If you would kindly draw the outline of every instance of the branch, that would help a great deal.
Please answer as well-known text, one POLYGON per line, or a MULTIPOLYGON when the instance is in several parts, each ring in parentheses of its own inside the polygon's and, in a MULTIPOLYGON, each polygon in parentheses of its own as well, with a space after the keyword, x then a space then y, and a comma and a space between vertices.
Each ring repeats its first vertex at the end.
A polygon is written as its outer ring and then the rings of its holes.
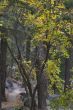
POLYGON ((31 110, 35 109, 32 107, 35 107, 35 103, 36 104, 34 99, 35 97, 35 96, 37 89, 37 85, 36 85, 33 91, 31 104, 30 110, 31 110))
POLYGON ((44 62, 42 65, 41 69, 41 73, 42 73, 45 67, 46 63, 48 59, 50 47, 51 47, 50 43, 47 43, 46 46, 47 46, 46 55, 44 62))
POLYGON ((7 46, 10 53, 12 57, 15 61, 17 63, 18 67, 23 79, 26 83, 29 90, 30 95, 32 98, 32 90, 30 82, 25 70, 22 64, 23 63, 18 62, 18 61, 15 57, 8 44, 7 42, 7 46), (24 73, 24 74, 23 75, 23 73, 24 73))
MULTIPOLYGON (((46 41, 46 48, 47 46, 46 55, 43 65, 42 63, 41 72, 42 74, 44 69, 49 56, 49 51, 51 46, 50 42, 47 43, 46 41)), ((45 34, 46 40, 48 36, 48 30, 46 30, 45 34)))
POLYGON ((22 58, 19 46, 18 47, 17 37, 15 37, 16 44, 18 51, 19 59, 18 59, 20 62, 19 61, 20 65, 21 69, 22 68, 24 75, 27 80, 27 84, 30 92, 30 96, 32 97, 32 89, 31 84, 29 78, 29 77, 26 72, 26 71, 22 62, 22 58))
POLYGON ((19 47, 18 44, 17 38, 18 37, 14 36, 16 44, 16 46, 18 51, 19 61, 21 59, 22 60, 21 52, 19 47))

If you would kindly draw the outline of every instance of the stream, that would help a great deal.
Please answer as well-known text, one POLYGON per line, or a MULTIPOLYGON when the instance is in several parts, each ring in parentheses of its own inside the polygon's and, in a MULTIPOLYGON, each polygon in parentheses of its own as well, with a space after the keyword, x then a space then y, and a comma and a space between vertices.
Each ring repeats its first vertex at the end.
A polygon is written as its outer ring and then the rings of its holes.
POLYGON ((5 108, 2 110, 14 110, 14 107, 19 106, 23 105, 22 104, 22 100, 21 102, 20 95, 21 93, 25 93, 26 94, 25 88, 23 88, 21 84, 12 80, 13 79, 7 79, 6 82, 6 89, 5 90, 6 94, 7 102, 5 102, 2 106, 2 108, 5 108))

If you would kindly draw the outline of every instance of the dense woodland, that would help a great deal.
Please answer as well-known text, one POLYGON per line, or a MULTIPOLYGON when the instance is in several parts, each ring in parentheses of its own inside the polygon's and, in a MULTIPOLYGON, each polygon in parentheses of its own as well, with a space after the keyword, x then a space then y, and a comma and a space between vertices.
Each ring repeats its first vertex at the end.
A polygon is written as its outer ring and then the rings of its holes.
MULTIPOLYGON (((73 0, 0 0, 0 110, 73 110, 73 0), (21 106, 15 106, 14 104, 14 108, 11 107, 13 106, 9 103, 8 98, 10 93, 13 93, 13 90, 16 90, 17 86, 13 87, 13 84, 19 84, 18 88, 24 88, 25 90, 20 92, 16 97, 19 97, 19 99, 23 103, 19 105, 21 106), (3 103, 7 102, 10 104, 8 104, 10 108, 3 108, 3 103)), ((12 99, 13 95, 10 99, 11 101, 12 99)))

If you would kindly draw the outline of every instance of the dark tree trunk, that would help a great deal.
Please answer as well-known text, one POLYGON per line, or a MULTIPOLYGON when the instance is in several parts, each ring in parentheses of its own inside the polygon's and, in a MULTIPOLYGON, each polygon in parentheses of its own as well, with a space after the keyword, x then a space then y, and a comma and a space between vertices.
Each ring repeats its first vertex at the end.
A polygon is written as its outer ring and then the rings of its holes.
POLYGON ((66 92, 66 89, 69 89, 70 83, 69 79, 70 81, 70 64, 68 63, 70 63, 69 59, 65 59, 65 76, 64 81, 65 79, 64 88, 64 92, 66 92))
MULTIPOLYGON (((1 81, 0 84, 0 110, 1 110, 1 101, 2 103, 1 96, 1 81)), ((1 80, 1 74, 0 76, 0 82, 1 80)))
POLYGON ((30 58, 30 54, 31 42, 31 38, 30 35, 27 39, 26 44, 26 60, 28 61, 30 58))
POLYGON ((71 79, 72 71, 71 70, 73 66, 73 48, 71 48, 70 53, 70 57, 67 59, 65 59, 65 72, 64 81, 65 79, 64 88, 64 92, 66 92, 66 90, 71 88, 70 83, 71 85, 70 77, 71 79))
POLYGON ((1 93, 2 101, 5 101, 6 100, 5 95, 5 88, 6 74, 6 60, 7 46, 7 42, 6 38, 2 37, 1 40, 1 56, 0 69, 0 73, 1 81, 0 79, 1 87, 1 93))
POLYGON ((47 90, 47 80, 43 72, 40 78, 40 76, 39 74, 37 79, 38 89, 38 108, 42 110, 43 110, 44 107, 46 110, 46 104, 47 90))
MULTIPOLYGON (((1 101, 2 103, 1 98, 1 74, 0 77, 0 110, 1 110, 1 101)), ((0 65, 1 65, 1 50, 0 52, 0 65)), ((0 66, 0 70, 1 70, 1 66, 0 66)))
POLYGON ((47 90, 48 84, 47 79, 44 72, 42 74, 40 70, 41 70, 41 66, 39 65, 41 65, 38 59, 36 63, 37 65, 36 73, 37 75, 37 86, 38 100, 38 109, 42 110, 46 110, 46 102, 47 94, 47 90))

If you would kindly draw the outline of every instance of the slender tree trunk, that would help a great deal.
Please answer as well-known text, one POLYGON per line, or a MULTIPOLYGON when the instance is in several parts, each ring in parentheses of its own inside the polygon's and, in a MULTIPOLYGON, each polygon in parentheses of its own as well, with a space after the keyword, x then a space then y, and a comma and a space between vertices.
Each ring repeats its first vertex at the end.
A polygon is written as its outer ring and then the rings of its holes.
POLYGON ((70 66, 69 62, 70 64, 69 59, 65 59, 65 76, 64 81, 65 79, 64 88, 64 92, 66 92, 66 89, 69 89, 70 83, 69 79, 70 81, 70 66))
POLYGON ((1 84, 0 86, 0 110, 1 110, 1 84))
POLYGON ((1 40, 1 56, 0 69, 0 73, 1 81, 0 79, 1 87, 1 91, 2 101, 5 101, 6 100, 5 95, 5 88, 6 74, 6 60, 7 46, 7 42, 6 38, 2 37, 1 40))
POLYGON ((30 54, 31 42, 31 37, 30 35, 27 39, 26 44, 26 60, 28 61, 30 58, 30 54))
POLYGON ((67 59, 65 59, 65 74, 64 81, 65 79, 64 88, 64 92, 66 92, 66 90, 71 88, 70 83, 71 85, 70 77, 71 79, 72 71, 71 70, 73 66, 73 48, 71 48, 70 53, 70 57, 67 59))
MULTIPOLYGON (((0 110, 1 110, 1 101, 2 103, 1 96, 1 74, 0 77, 0 110)), ((1 61, 1 52, 0 54, 0 63, 1 61)), ((0 69, 1 71, 1 66, 0 69)))

